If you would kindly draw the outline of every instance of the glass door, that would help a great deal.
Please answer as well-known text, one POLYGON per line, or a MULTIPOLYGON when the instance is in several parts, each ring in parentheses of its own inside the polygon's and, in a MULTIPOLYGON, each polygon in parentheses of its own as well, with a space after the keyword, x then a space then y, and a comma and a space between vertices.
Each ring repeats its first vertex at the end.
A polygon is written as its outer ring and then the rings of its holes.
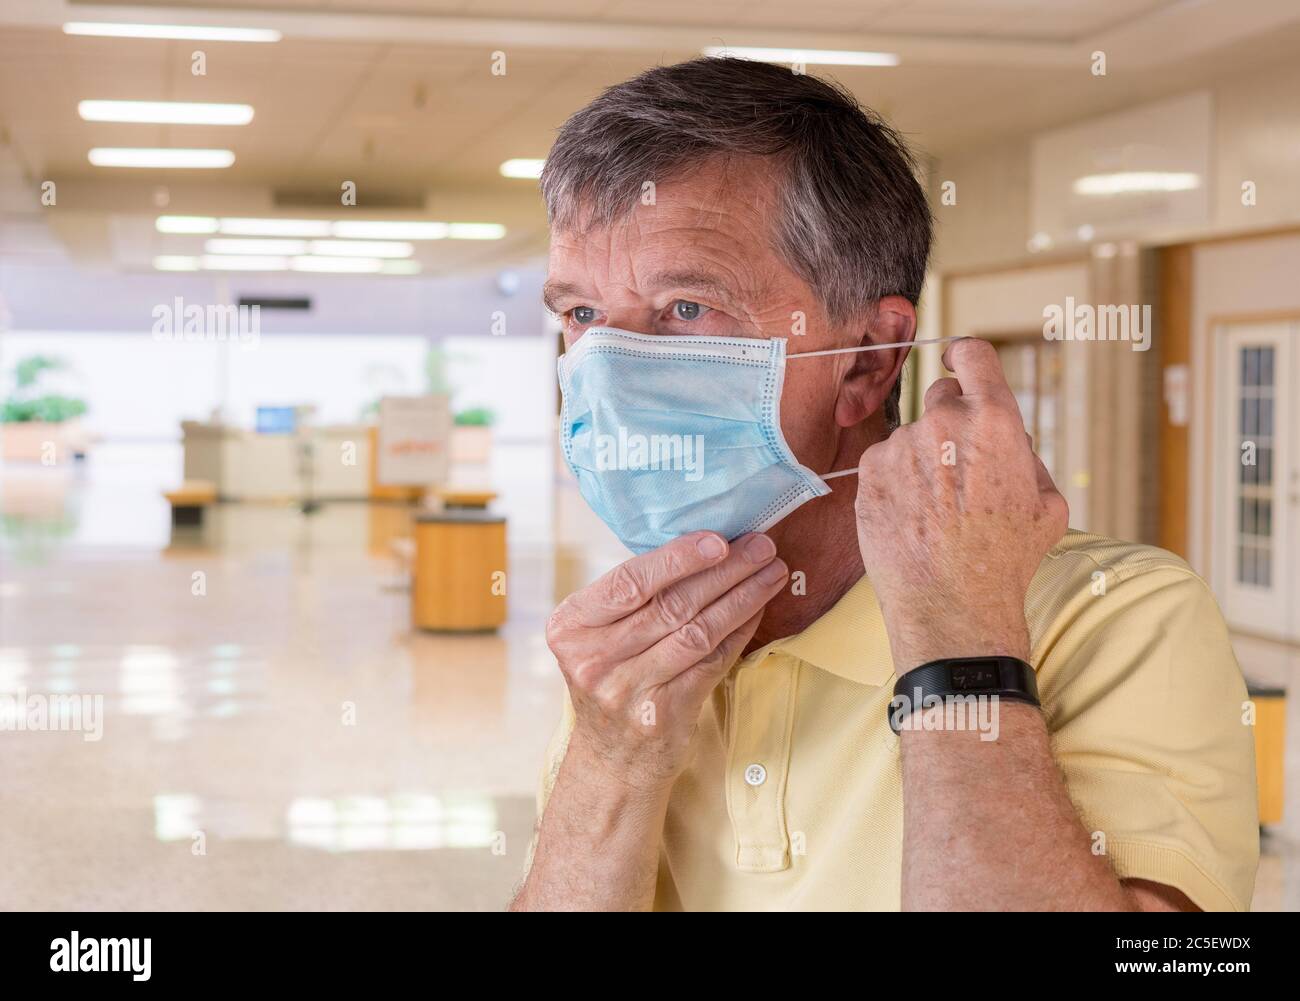
POLYGON ((1281 638, 1297 638, 1296 546, 1300 544, 1296 513, 1300 502, 1300 470, 1297 465, 1295 421, 1300 415, 1290 402, 1296 385, 1294 341, 1297 323, 1222 326, 1218 332, 1220 390, 1214 467, 1217 507, 1215 518, 1216 582, 1230 625, 1281 638))

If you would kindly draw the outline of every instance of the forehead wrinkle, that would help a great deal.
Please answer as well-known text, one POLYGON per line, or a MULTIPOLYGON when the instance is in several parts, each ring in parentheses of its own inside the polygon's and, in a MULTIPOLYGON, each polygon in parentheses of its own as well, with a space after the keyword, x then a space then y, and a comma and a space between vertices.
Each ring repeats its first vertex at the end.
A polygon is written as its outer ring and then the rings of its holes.
POLYGON ((769 213, 764 212, 774 193, 771 172, 746 169, 750 164, 713 164, 711 170, 696 171, 662 184, 657 204, 638 206, 602 230, 586 234, 569 229, 555 235, 585 260, 586 270, 603 295, 614 292, 614 285, 638 299, 664 285, 711 290, 738 319, 753 322, 809 307, 777 291, 793 278, 801 293, 803 284, 775 248, 769 213))
POLYGON ((768 157, 723 156, 703 165, 692 178, 696 183, 685 185, 686 191, 678 189, 676 193, 684 208, 707 220, 700 223, 701 228, 718 229, 717 220, 725 218, 756 235, 770 234, 771 223, 778 200, 778 173, 768 157))
POLYGON ((776 253, 765 235, 757 235, 731 212, 720 213, 719 226, 705 228, 682 221, 653 233, 653 241, 676 249, 669 260, 680 263, 675 267, 664 268, 647 278, 646 285, 657 281, 666 284, 706 278, 727 294, 722 298, 738 318, 753 322, 763 315, 786 311, 777 291, 790 279, 802 284, 776 253))
POLYGON ((582 297, 584 291, 582 287, 572 282, 551 279, 544 283, 542 291, 542 299, 545 306, 553 312, 557 311, 554 304, 558 299, 564 296, 582 297))
POLYGON ((705 269, 696 267, 685 267, 657 272, 647 277, 644 284, 647 291, 669 289, 681 289, 685 291, 699 291, 731 305, 738 305, 746 300, 745 290, 734 286, 727 279, 705 269))

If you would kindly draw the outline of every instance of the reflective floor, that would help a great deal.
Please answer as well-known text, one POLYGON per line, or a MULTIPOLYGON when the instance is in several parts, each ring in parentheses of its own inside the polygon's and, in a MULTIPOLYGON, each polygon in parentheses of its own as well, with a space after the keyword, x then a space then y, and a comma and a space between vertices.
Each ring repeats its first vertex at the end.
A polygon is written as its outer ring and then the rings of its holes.
MULTIPOLYGON (((82 732, 0 732, 0 909, 500 909, 519 878, 534 817, 533 797, 542 750, 558 716, 562 687, 541 634, 556 593, 590 574, 530 539, 512 540, 508 624, 498 635, 442 636, 411 633, 402 552, 411 513, 400 506, 333 503, 310 515, 280 505, 219 505, 204 530, 172 533, 160 488, 176 481, 175 454, 164 447, 98 448, 88 465, 75 470, 7 469, 0 478, 0 707, 17 695, 103 696, 83 703, 82 732)), ((1284 842, 1267 840, 1255 900, 1256 910, 1300 909, 1300 852, 1284 842)))
POLYGON ((554 573, 549 556, 516 546, 510 573, 511 620, 499 635, 445 636, 411 634, 403 570, 391 543, 410 532, 407 508, 351 503, 328 505, 309 517, 288 506, 221 504, 204 532, 169 534, 168 511, 147 468, 132 470, 130 450, 119 450, 76 474, 36 469, 4 476, 0 512, 0 693, 102 694, 102 721, 79 732, 1 732, 0 908, 82 908, 502 908, 520 872, 534 817, 533 797, 542 749, 559 715, 561 683, 541 636, 554 573))

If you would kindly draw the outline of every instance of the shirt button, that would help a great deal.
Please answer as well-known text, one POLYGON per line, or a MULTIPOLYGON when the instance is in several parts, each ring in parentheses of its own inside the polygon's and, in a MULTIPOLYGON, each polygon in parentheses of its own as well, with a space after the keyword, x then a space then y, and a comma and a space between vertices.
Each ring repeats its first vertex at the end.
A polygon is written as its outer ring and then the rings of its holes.
POLYGON ((754 763, 747 766, 744 773, 744 778, 747 784, 756 787, 761 785, 766 781, 767 773, 765 768, 762 764, 754 763))

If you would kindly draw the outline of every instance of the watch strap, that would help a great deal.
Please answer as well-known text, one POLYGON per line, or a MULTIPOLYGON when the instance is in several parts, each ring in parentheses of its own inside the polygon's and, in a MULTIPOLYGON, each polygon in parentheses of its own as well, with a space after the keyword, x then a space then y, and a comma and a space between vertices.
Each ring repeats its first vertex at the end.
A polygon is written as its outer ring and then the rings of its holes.
POLYGON ((897 681, 888 708, 888 722, 895 735, 899 733, 901 720, 917 710, 924 709, 933 696, 943 700, 953 696, 995 697, 1040 706, 1035 673, 1031 665, 1016 657, 997 656, 951 658, 933 661, 906 672, 897 681))

